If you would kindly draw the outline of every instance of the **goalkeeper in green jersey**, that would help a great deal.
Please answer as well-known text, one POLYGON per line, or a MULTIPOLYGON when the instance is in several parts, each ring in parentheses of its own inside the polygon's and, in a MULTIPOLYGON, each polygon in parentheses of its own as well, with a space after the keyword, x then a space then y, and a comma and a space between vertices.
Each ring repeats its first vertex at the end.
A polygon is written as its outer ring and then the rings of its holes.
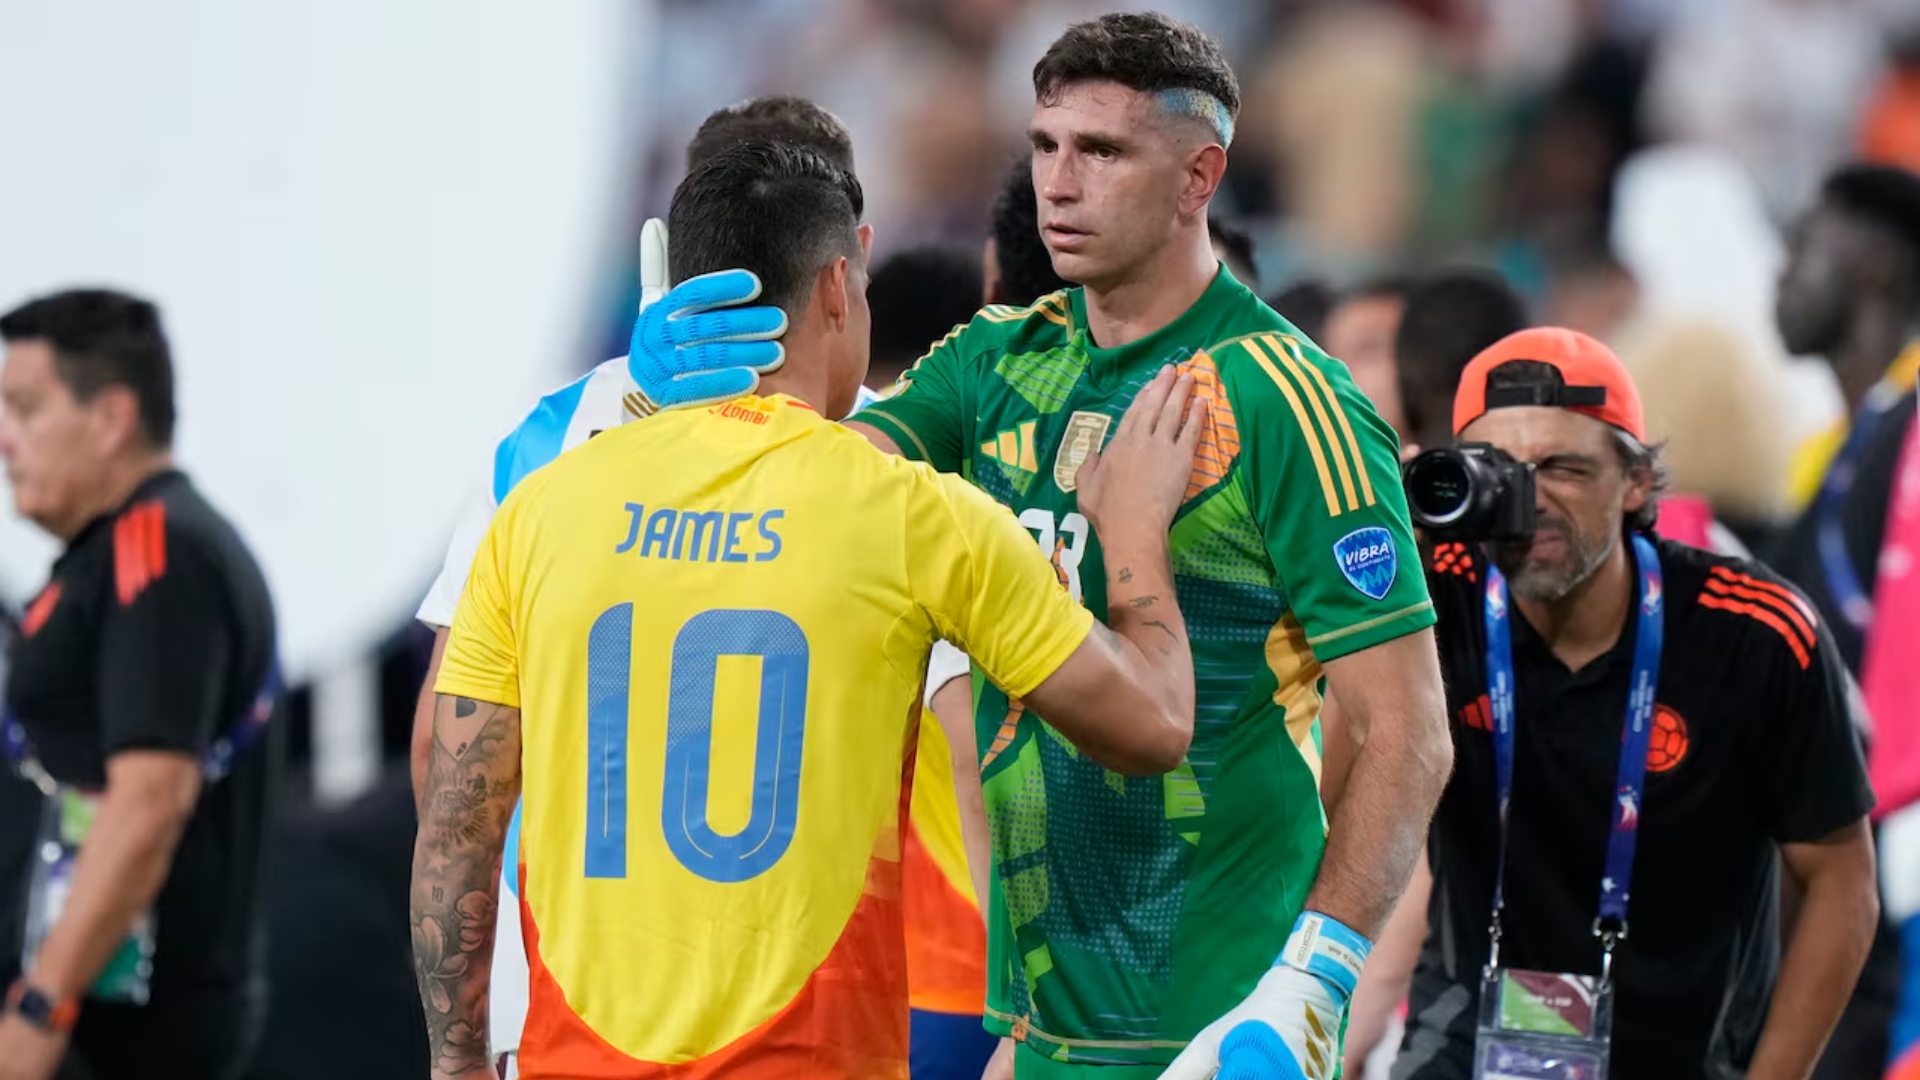
MULTIPOLYGON (((1036 105, 1029 132, 1040 230, 1066 288, 1024 308, 987 307, 935 345, 888 398, 850 422, 883 449, 962 474, 1010 508, 1054 561, 1062 585, 1097 613, 1107 612, 1103 550, 1076 503, 1075 470, 1102 447, 1133 396, 1166 363, 1192 376, 1209 418, 1170 545, 1179 603, 1189 622, 1200 705, 1193 747, 1178 770, 1152 779, 1120 777, 1085 758, 1040 717, 975 675, 976 733, 995 864, 989 898, 989 1027, 1004 1036, 1019 1079, 1247 1076, 1333 1076, 1346 1003, 1376 933, 1406 882, 1451 762, 1430 604, 1400 489, 1395 438, 1337 363, 1233 278, 1211 251, 1206 212, 1225 170, 1240 91, 1216 43, 1185 23, 1151 14, 1110 16, 1071 27, 1035 66, 1036 105), (1319 800, 1321 707, 1335 698, 1357 753, 1330 821, 1319 800)), ((680 285, 636 331, 631 362, 642 389, 664 405, 752 387, 753 375, 729 360, 730 319, 756 309, 713 305, 750 298, 757 285, 746 275, 713 275, 680 285)))

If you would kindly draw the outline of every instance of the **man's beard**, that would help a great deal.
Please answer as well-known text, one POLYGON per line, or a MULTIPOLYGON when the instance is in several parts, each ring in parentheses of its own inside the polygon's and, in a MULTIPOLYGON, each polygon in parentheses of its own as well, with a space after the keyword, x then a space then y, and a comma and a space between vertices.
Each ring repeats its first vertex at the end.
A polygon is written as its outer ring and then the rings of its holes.
POLYGON ((1507 577, 1509 590, 1516 597, 1532 602, 1550 604, 1560 601, 1597 571, 1611 553, 1613 540, 1611 536, 1587 537, 1576 530, 1570 521, 1554 517, 1542 517, 1538 523, 1539 529, 1557 532, 1564 542, 1565 549, 1561 557, 1551 562, 1537 563, 1528 559, 1531 540, 1506 543, 1496 546, 1494 561, 1507 577))

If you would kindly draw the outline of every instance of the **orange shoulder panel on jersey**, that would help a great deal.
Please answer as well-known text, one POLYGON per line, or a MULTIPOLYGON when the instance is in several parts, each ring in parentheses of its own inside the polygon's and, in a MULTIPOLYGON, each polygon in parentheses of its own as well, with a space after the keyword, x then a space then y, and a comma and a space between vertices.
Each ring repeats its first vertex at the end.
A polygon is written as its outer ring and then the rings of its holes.
POLYGON ((1772 629, 1782 637, 1803 669, 1810 667, 1813 653, 1817 651, 1816 616, 1810 606, 1790 589, 1723 566, 1714 566, 1699 599, 1701 606, 1751 617, 1772 629))
POLYGON ((1184 498, 1189 501, 1219 483, 1227 476, 1239 454, 1241 445, 1236 417, 1223 385, 1218 367, 1210 352, 1203 350, 1177 365, 1178 372, 1195 377, 1194 395, 1207 405, 1192 471, 1184 498))
POLYGON ((119 516, 114 525, 115 578, 118 601, 121 606, 129 606, 147 586, 164 574, 166 568, 165 505, 157 500, 149 500, 130 507, 119 516))

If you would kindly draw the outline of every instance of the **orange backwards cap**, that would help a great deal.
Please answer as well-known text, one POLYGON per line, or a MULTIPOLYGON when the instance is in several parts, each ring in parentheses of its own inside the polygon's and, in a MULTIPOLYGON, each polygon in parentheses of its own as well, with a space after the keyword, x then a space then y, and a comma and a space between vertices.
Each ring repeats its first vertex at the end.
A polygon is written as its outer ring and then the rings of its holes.
POLYGON ((1571 329, 1544 327, 1518 331, 1493 344, 1474 358, 1465 369, 1454 401, 1453 428, 1455 434, 1492 409, 1519 406, 1561 407, 1590 416, 1623 430, 1644 444, 1646 440, 1642 402, 1632 379, 1616 355, 1600 341, 1571 329), (1549 365, 1560 373, 1562 386, 1541 385, 1488 389, 1489 372, 1511 361, 1533 361, 1549 365))

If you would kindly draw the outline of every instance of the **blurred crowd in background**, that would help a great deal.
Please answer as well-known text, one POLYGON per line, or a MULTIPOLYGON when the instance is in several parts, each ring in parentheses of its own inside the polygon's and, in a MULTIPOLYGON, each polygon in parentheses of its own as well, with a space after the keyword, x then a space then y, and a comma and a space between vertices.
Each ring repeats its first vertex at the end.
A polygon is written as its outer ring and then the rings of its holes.
MULTIPOLYGON (((1845 412, 1826 366, 1786 355, 1771 311, 1786 233, 1836 164, 1863 159, 1920 168, 1920 0, 1163 0, 1151 6, 1206 29, 1227 45, 1245 101, 1215 215, 1251 238, 1256 289, 1334 355, 1357 366, 1391 344, 1407 282, 1435 269, 1477 265, 1501 276, 1524 298, 1533 321, 1581 329, 1613 345, 1634 373, 1680 490, 1699 495, 1750 544, 1788 521, 1811 492, 1794 464, 1845 412)), ((1135 6, 1094 0, 659 0, 650 65, 630 85, 650 121, 621 210, 605 228, 628 252, 644 218, 664 215, 690 136, 710 111, 760 93, 798 93, 839 114, 851 129, 878 261, 928 243, 979 249, 1008 164, 1024 154, 1033 62, 1068 23, 1135 6)), ((377 789, 344 809, 296 809, 289 821, 274 928, 275 1003, 256 1076, 418 1076, 423 1050, 403 912, 414 819, 404 771, 407 730, 431 635, 409 622, 373 647, 381 745, 388 766, 377 789)), ((629 259, 589 312, 577 371, 626 351, 640 283, 629 259)), ((309 755, 316 740, 310 695, 297 690, 291 708, 295 757, 309 755)))

